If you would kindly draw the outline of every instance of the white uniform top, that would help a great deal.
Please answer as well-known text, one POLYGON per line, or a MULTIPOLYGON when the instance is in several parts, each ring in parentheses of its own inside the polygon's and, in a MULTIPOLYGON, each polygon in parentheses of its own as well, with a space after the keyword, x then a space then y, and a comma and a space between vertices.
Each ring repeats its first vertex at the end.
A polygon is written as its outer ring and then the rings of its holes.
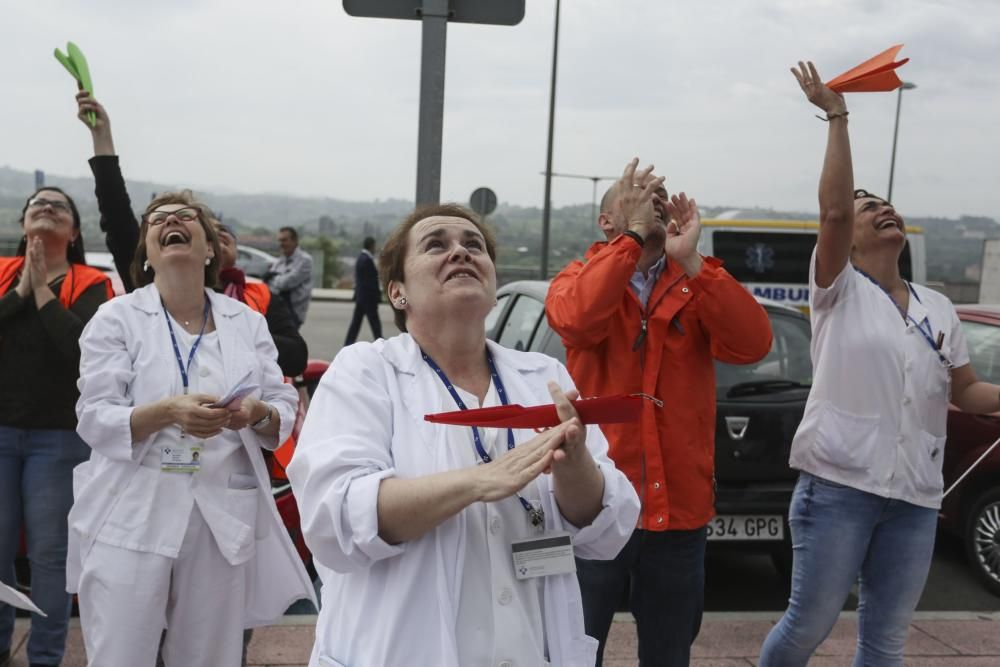
MULTIPOLYGON (((470 429, 425 422, 424 415, 457 409, 435 372, 422 360, 418 346, 408 334, 347 347, 338 354, 316 391, 288 472, 299 507, 303 532, 323 582, 321 606, 310 667, 345 665, 356 667, 409 664, 458 667, 515 662, 504 655, 529 656, 515 664, 538 666, 536 635, 541 631, 550 664, 560 667, 593 666, 598 642, 585 634, 579 585, 575 573, 544 577, 538 603, 532 601, 532 585, 511 581, 512 563, 508 539, 525 528, 516 524, 524 510, 515 499, 468 508, 417 539, 393 546, 378 537, 378 485, 387 477, 418 477, 470 466, 470 429), (477 585, 466 592, 466 569, 472 566, 477 585), (474 634, 493 639, 490 645, 473 647, 474 634), (492 531, 494 518, 501 520, 495 540, 492 531), (477 654, 474 664, 463 660, 473 651, 477 654), (490 563, 482 563, 482 552, 489 553, 490 563), (514 611, 515 600, 525 611, 514 611)), ((587 444, 604 478, 603 509, 590 525, 578 529, 564 520, 555 501, 550 475, 541 475, 527 499, 542 503, 545 530, 567 530, 573 537, 576 556, 591 559, 613 559, 632 533, 639 513, 639 500, 630 482, 607 457, 607 442, 597 426, 587 427, 587 444)), ((573 384, 565 368, 553 359, 537 353, 517 352, 487 342, 510 402, 528 406, 552 403, 545 382, 552 379, 568 390, 573 384)), ((536 435, 531 430, 514 430, 515 443, 522 443, 536 435)), ((496 446, 506 449, 506 433, 496 446)))
POLYGON ((815 285, 815 250, 810 265, 810 300, 813 335, 811 346, 814 377, 805 412, 792 444, 791 467, 886 498, 899 499, 928 508, 940 508, 942 492, 942 471, 951 375, 931 345, 944 333, 941 354, 957 368, 970 362, 965 337, 952 303, 943 295, 920 285, 912 285, 906 321, 883 289, 848 263, 827 289, 815 285), (914 323, 930 329, 929 342, 914 323))
MULTIPOLYGON (((244 428, 234 434, 238 440, 207 444, 209 462, 187 484, 194 483, 190 495, 170 496, 167 475, 188 475, 180 473, 160 473, 158 457, 153 468, 145 464, 147 447, 158 456, 157 433, 135 442, 130 427, 133 409, 182 393, 182 383, 161 302, 154 283, 102 304, 81 335, 80 399, 77 404, 78 432, 93 450, 89 461, 74 468, 74 504, 68 518, 67 589, 77 593, 83 563, 97 539, 131 549, 140 549, 169 556, 183 537, 159 539, 159 530, 172 534, 173 514, 165 524, 160 512, 180 497, 182 504, 196 497, 205 520, 209 523, 224 556, 231 564, 246 563, 248 588, 243 614, 244 628, 273 622, 298 598, 315 599, 313 587, 275 506, 261 448, 272 449, 288 438, 295 420, 296 390, 283 382, 275 347, 263 317, 235 299, 207 290, 219 344, 202 361, 218 350, 222 372, 208 371, 226 390, 248 374, 260 388, 259 399, 271 405, 281 417, 278 438, 244 428), (214 466, 213 453, 219 454, 241 441, 244 453, 224 456, 228 461, 214 466), (253 480, 245 476, 242 461, 249 462, 253 480), (115 516, 119 530, 109 528, 111 514, 115 516), (121 504, 131 507, 132 511, 118 511, 121 504)), ((182 508, 178 514, 187 526, 187 515, 182 508)), ((200 384, 200 372, 193 363, 192 370, 200 384)), ((181 327, 173 327, 182 345, 181 327)))
MULTIPOLYGON (((514 574, 511 551, 511 540, 540 535, 541 531, 531 525, 527 512, 515 496, 496 503, 475 503, 461 513, 466 526, 467 538, 457 620, 456 634, 459 663, 463 665, 496 665, 504 661, 519 665, 546 665, 541 601, 540 579, 517 580, 514 574)), ((460 454, 465 452, 466 468, 480 463, 470 428, 453 426, 444 431, 447 447, 460 454)), ((507 429, 479 429, 484 449, 495 461, 507 453, 507 429)), ((491 407, 501 405, 493 382, 481 407, 474 395, 454 387, 468 408, 491 407)), ((534 506, 540 506, 539 486, 533 481, 520 494, 534 506)), ((438 382, 442 402, 446 405, 453 400, 442 382, 438 382)))
MULTIPOLYGON (((178 426, 171 426, 156 433, 142 463, 142 469, 125 489, 97 536, 98 541, 118 547, 176 558, 187 530, 191 510, 196 502, 221 552, 233 565, 246 560, 252 553, 254 528, 256 524, 257 482, 252 465, 238 433, 228 429, 202 442, 200 469, 196 473, 161 472, 161 447, 177 442, 181 437, 178 426), (236 525, 225 510, 232 516, 244 518, 243 526, 236 525), (147 500, 152 492, 153 502, 147 500)), ((203 393, 221 396, 227 391, 221 350, 218 333, 214 331, 203 336, 189 369, 189 393, 203 393)), ((198 336, 187 332, 171 317, 181 359, 186 363, 191 348, 198 336)), ((188 442, 197 443, 198 439, 187 436, 188 442)), ((173 372, 180 374, 176 364, 173 372)))

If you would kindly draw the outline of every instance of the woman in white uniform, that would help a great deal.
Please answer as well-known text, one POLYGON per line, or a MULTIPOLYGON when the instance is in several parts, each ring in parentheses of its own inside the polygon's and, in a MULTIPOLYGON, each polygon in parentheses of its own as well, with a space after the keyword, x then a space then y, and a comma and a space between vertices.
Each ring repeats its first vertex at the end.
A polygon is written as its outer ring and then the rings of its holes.
POLYGON ((218 275, 219 243, 201 205, 185 192, 163 194, 150 203, 143 220, 132 274, 139 289, 102 306, 82 334, 78 432, 93 450, 90 461, 78 467, 74 475, 75 504, 70 514, 69 589, 79 593, 82 627, 90 665, 154 665, 164 627, 163 657, 167 666, 235 667, 241 662, 243 628, 272 622, 296 599, 313 597, 310 581, 277 515, 261 451, 286 440, 292 425, 297 398, 294 389, 284 383, 264 318, 241 303, 211 290, 218 275), (257 391, 219 407, 211 406, 237 385, 256 385, 257 391))
POLYGON ((380 267, 402 336, 344 347, 319 385, 288 472, 299 504, 303 530, 323 581, 323 599, 310 666, 434 665, 441 667, 492 665, 594 665, 597 641, 585 635, 579 589, 571 557, 613 559, 633 530, 640 510, 634 489, 606 455, 607 444, 598 427, 583 427, 563 390, 573 397, 572 382, 563 365, 545 355, 509 350, 485 340, 485 319, 496 301, 495 241, 473 213, 459 206, 445 205, 415 210, 384 243, 380 267), (436 425, 423 420, 426 414, 507 404, 538 405, 555 401, 562 424, 542 433, 436 425), (522 561, 544 555, 538 548, 565 543, 569 534, 573 548, 547 562, 552 575, 520 578, 530 568, 514 566, 514 551, 522 561))
POLYGON ((819 188, 820 229, 810 268, 814 379, 804 416, 793 442, 790 465, 801 471, 789 511, 794 555, 790 607, 762 645, 761 667, 803 666, 834 625, 853 584, 858 583, 858 642, 854 666, 900 667, 907 630, 930 568, 941 492, 948 400, 963 410, 982 414, 1000 410, 1000 387, 976 380, 956 311, 946 296, 901 278, 898 261, 906 239, 904 222, 889 201, 854 187, 845 99, 824 85, 813 65, 800 63, 794 73, 808 99, 827 114, 828 142, 819 188))

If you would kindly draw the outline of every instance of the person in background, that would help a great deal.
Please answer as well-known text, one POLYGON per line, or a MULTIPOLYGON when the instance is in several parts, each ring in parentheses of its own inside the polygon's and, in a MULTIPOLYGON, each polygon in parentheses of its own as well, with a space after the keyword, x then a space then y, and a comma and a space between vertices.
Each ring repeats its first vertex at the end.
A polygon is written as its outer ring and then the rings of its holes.
POLYGON ((363 318, 367 317, 374 339, 382 338, 382 329, 378 309, 381 295, 375 257, 376 240, 369 236, 364 239, 362 252, 358 256, 355 266, 355 277, 354 296, 355 306, 352 318, 347 333, 344 345, 351 345, 356 341, 362 322, 363 318))
MULTIPOLYGON (((95 153, 89 162, 95 181, 95 190, 101 215, 100 224, 106 235, 106 244, 114 259, 115 266, 128 293, 135 289, 130 269, 138 242, 140 224, 135 217, 115 149, 109 117, 105 108, 86 91, 79 91, 76 96, 79 118, 91 133, 95 153), (91 126, 88 116, 89 112, 95 115, 96 123, 91 126)), ((220 269, 218 289, 264 315, 278 352, 278 363, 286 377, 296 377, 304 371, 308 360, 307 344, 299 332, 292 314, 284 300, 273 298, 266 284, 247 281, 243 271, 236 266, 238 248, 236 235, 232 228, 219 222, 207 210, 218 235, 220 246, 220 269)))
POLYGON ((691 646, 700 629, 704 600, 704 559, 708 521, 714 516, 715 388, 714 360, 749 364, 767 355, 773 338, 767 314, 748 291, 722 268, 720 260, 699 255, 700 217, 695 201, 682 194, 668 202, 662 177, 653 177, 652 166, 638 172, 635 158, 602 200, 598 225, 608 240, 593 244, 582 261, 573 261, 552 281, 545 304, 548 321, 567 347, 567 366, 582 393, 587 396, 642 392, 662 401, 662 407, 645 403, 640 422, 603 426, 614 462, 630 479, 644 504, 641 519, 624 549, 614 561, 577 561, 588 634, 600 639, 599 665, 608 632, 622 593, 631 578, 630 606, 637 623, 640 665, 688 666, 691 646))
POLYGON ((416 209, 389 235, 379 261, 400 336, 343 347, 320 383, 288 473, 299 503, 303 531, 324 584, 311 665, 475 667, 502 664, 567 667, 593 666, 597 642, 585 634, 577 580, 572 571, 572 551, 589 558, 612 558, 628 538, 638 515, 638 499, 630 484, 607 457, 605 440, 596 426, 583 427, 570 401, 577 396, 565 367, 549 356, 506 349, 486 339, 484 320, 496 302, 495 242, 491 231, 470 211, 454 204, 416 209), (435 425, 424 420, 425 414, 508 404, 555 404, 561 424, 538 435, 534 431, 435 425), (545 544, 567 533, 573 537, 560 568, 539 577, 515 573, 513 558, 522 546, 545 544))
MULTIPOLYGON (((47 616, 33 614, 27 648, 28 661, 34 667, 59 665, 63 657, 72 597, 66 592, 67 516, 72 504, 72 469, 90 455, 86 445, 77 434, 75 411, 80 356, 79 337, 99 306, 112 296, 110 280, 102 271, 86 266, 79 214, 73 200, 58 188, 46 187, 31 194, 20 214, 24 235, 15 257, 0 258, 0 363, 5 381, 0 382, 0 581, 14 585, 14 558, 19 546, 22 525, 25 530, 32 582, 32 599, 47 616)), ((0 665, 10 657, 15 608, 0 602, 0 665)))
POLYGON ((167 667, 234 667, 241 663, 243 629, 274 622, 295 599, 314 599, 312 584, 277 513, 262 450, 273 449, 290 434, 297 401, 294 389, 283 381, 275 347, 263 317, 242 303, 212 290, 218 271, 221 248, 205 208, 187 192, 161 194, 146 208, 132 270, 136 291, 108 302, 93 318, 79 339, 81 351, 77 430, 93 450, 90 460, 74 470, 74 503, 69 515, 70 545, 67 573, 68 590, 79 593, 81 622, 88 658, 93 665, 154 665, 164 628, 163 657, 167 667), (220 399, 243 383, 257 388, 244 397, 220 399))
POLYGON ((983 414, 1000 411, 1000 386, 979 381, 971 365, 963 330, 953 305, 944 294, 901 278, 898 261, 906 241, 905 222, 888 200, 855 187, 845 99, 825 85, 812 62, 791 69, 807 99, 826 113, 827 146, 819 184, 820 226, 809 269, 814 379, 805 410, 792 444, 790 467, 801 471, 790 506, 789 521, 793 548, 792 587, 788 608, 762 644, 760 664, 765 667, 803 667, 833 627, 853 585, 858 584, 858 636, 854 666, 901 667, 908 628, 930 569, 943 487, 942 470, 949 402, 964 411, 983 414))
POLYGON ((281 227, 278 234, 278 241, 282 255, 272 266, 265 276, 265 281, 273 291, 285 300, 297 321, 297 326, 301 327, 305 320, 311 298, 313 283, 313 261, 311 256, 299 247, 297 231, 291 227, 281 227))

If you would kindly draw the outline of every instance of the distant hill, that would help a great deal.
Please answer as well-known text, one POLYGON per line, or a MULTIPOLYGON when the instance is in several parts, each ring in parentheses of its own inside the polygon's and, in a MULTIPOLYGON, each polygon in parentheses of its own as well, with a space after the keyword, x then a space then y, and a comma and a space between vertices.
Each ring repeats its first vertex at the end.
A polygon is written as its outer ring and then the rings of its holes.
MULTIPOLYGON (((297 228, 307 235, 323 234, 341 240, 342 252, 352 255, 357 252, 362 236, 373 235, 382 239, 412 208, 412 201, 397 199, 362 202, 316 197, 299 197, 276 194, 246 194, 197 191, 198 195, 250 239, 269 240, 278 227, 289 225, 297 228)), ((989 218, 963 216, 957 219, 908 217, 906 223, 924 228, 928 253, 928 280, 950 283, 978 282, 983 239, 1000 237, 1000 224, 989 218)), ((499 265, 520 268, 527 272, 537 267, 541 237, 541 208, 501 204, 488 220, 496 228, 500 247, 499 265)), ((590 203, 558 207, 552 211, 550 241, 552 270, 556 270, 573 258, 580 256, 592 242, 600 239, 590 203)), ((17 222, 24 199, 34 188, 34 173, 0 166, 0 237, 20 237, 17 222)), ((84 234, 89 248, 103 247, 98 226, 98 213, 92 178, 75 178, 47 175, 47 183, 66 189, 79 205, 84 222, 84 234)), ((816 212, 791 212, 733 206, 702 206, 703 217, 737 219, 816 219, 816 212)), ((128 180, 128 186, 134 208, 141 209, 154 193, 174 189, 177 185, 128 180)))

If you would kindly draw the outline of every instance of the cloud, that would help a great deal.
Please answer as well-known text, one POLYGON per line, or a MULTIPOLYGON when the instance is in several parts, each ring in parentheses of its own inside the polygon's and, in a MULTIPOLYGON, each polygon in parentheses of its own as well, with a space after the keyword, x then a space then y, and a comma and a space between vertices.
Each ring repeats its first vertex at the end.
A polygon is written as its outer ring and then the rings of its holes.
MULTIPOLYGON (((894 200, 913 215, 1000 214, 1000 194, 990 178, 1000 143, 997 132, 1000 7, 992 2, 734 0, 706 3, 578 0, 562 3, 554 169, 588 175, 614 175, 636 153, 665 171, 672 189, 686 189, 704 203, 814 210, 826 131, 787 71, 799 58, 812 58, 827 79, 894 43, 905 43, 903 76, 919 86, 903 95, 894 200)), ((51 49, 72 38, 89 56, 99 99, 108 106, 128 177, 252 192, 267 191, 361 199, 414 196, 419 99, 420 23, 353 18, 334 0, 279 3, 260 0, 188 0, 167 3, 35 1, 4 6, 5 37, 0 46, 8 104, 0 108, 0 162, 21 168, 84 176, 90 136, 75 117, 72 83, 51 57, 51 49)), ((448 30, 441 197, 464 201, 477 186, 488 185, 506 202, 540 206, 543 186, 554 2, 528 2, 525 20, 515 27, 452 24, 448 30)), ((849 95, 856 180, 881 191, 888 178, 896 95, 849 95)), ((557 205, 590 201, 592 184, 586 180, 555 179, 552 195, 557 205)))

